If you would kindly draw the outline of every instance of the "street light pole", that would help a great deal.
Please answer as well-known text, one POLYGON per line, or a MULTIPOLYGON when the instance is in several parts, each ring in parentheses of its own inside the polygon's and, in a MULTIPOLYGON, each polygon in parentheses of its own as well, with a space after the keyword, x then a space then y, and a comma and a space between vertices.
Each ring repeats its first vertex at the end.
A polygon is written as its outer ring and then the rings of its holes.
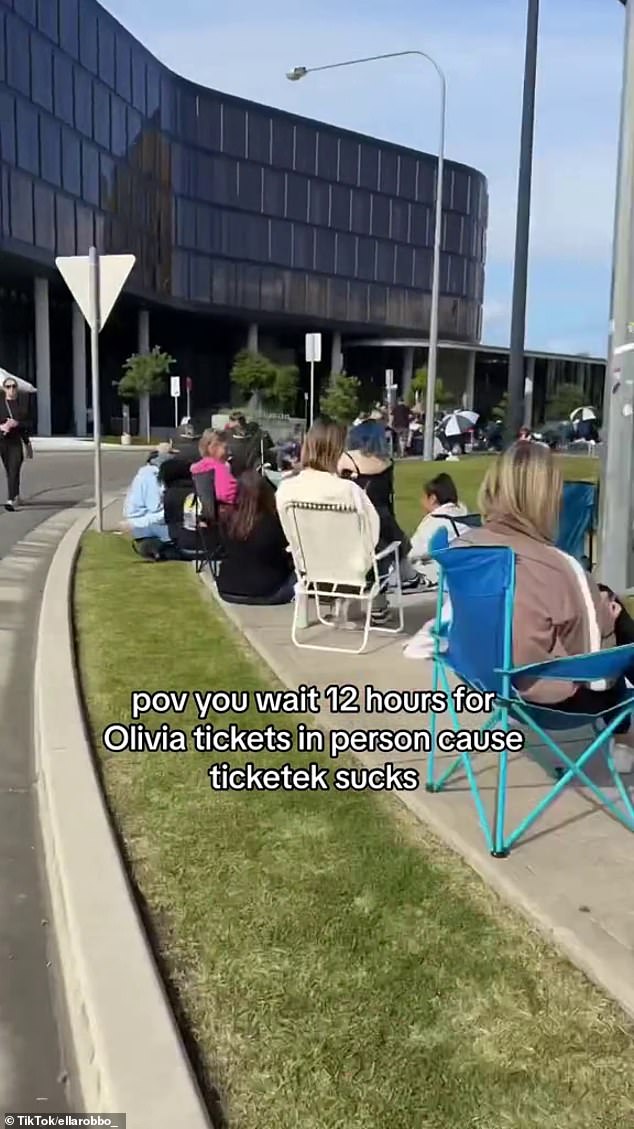
POLYGON ((409 50, 344 61, 338 63, 313 67, 296 67, 286 75, 290 81, 298 81, 309 74, 390 59, 412 56, 421 58, 431 64, 437 75, 440 87, 439 140, 437 164, 431 306, 430 317, 424 441, 424 459, 433 460, 434 440, 434 424, 437 372, 439 326, 440 284, 443 215, 444 165, 446 123, 446 96, 447 86, 445 74, 434 58, 423 51, 409 50))
POLYGON ((512 307, 508 383, 507 429, 511 440, 515 438, 524 421, 523 416, 524 387, 525 381, 524 360, 531 198, 536 83, 538 47, 539 0, 528 0, 526 43, 518 188, 512 307))

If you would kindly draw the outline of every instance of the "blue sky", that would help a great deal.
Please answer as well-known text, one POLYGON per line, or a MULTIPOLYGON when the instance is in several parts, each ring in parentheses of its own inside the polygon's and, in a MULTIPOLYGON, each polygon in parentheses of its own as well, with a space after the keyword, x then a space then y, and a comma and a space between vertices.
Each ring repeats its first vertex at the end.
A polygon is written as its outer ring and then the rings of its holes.
MULTIPOLYGON (((288 83, 284 73, 293 65, 316 65, 342 59, 416 47, 435 55, 448 79, 448 156, 481 169, 489 179, 490 202, 484 340, 508 345, 526 6, 525 0, 340 0, 232 0, 134 0, 105 0, 105 6, 171 68, 208 86, 432 152, 437 144, 437 86, 432 72, 415 61, 388 62, 288 83)), ((603 355, 606 347, 624 17, 624 7, 616 0, 542 0, 527 329, 529 347, 603 355)))

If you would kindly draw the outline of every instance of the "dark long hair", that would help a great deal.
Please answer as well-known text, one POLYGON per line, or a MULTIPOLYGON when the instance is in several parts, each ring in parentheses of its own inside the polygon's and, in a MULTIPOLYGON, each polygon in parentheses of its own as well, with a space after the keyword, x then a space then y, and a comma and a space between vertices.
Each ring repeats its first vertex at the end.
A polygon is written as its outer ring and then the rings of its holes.
POLYGON ((272 486, 265 477, 254 470, 246 470, 240 477, 236 504, 225 514, 226 529, 230 538, 240 541, 247 541, 261 516, 276 514, 275 492, 272 486))

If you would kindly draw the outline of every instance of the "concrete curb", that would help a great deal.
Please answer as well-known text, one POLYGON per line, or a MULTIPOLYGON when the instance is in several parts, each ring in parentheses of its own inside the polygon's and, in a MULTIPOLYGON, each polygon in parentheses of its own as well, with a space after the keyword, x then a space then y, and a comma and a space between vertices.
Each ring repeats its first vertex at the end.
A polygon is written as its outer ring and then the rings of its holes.
MULTIPOLYGON (((509 905, 518 911, 553 944, 602 991, 612 997, 630 1018, 634 1020, 634 981, 631 974, 630 952, 612 938, 603 936, 603 955, 572 930, 557 922, 544 906, 518 887, 507 863, 493 860, 487 851, 477 849, 467 838, 448 825, 442 814, 442 805, 422 791, 396 793, 395 798, 406 807, 452 850, 457 854, 509 905)), ((244 627, 235 608, 222 601, 207 572, 203 572, 200 576, 219 609, 284 686, 295 690, 296 684, 292 671, 283 664, 253 630, 244 627)), ((375 763, 371 755, 355 754, 354 759, 369 767, 375 763)))
POLYGON ((74 567, 81 538, 94 519, 91 511, 82 514, 61 540, 50 567, 43 596, 38 633, 34 688, 34 732, 38 799, 53 916, 78 1077, 85 1108, 97 1112, 126 1112, 129 1129, 209 1128, 211 1124, 183 1046, 133 896, 110 823, 84 726, 76 679, 71 611, 74 567))

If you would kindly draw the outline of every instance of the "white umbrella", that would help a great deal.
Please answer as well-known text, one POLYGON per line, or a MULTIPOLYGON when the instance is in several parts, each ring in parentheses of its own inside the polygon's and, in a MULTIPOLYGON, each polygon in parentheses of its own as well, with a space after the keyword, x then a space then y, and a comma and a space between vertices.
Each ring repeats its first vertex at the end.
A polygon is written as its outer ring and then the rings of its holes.
POLYGON ((0 367, 0 385, 4 385, 5 380, 14 380, 18 387, 18 391, 29 393, 36 393, 36 388, 30 383, 22 378, 18 377, 0 367))
POLYGON ((573 422, 597 420, 596 414, 593 408, 588 406, 575 409, 570 415, 570 420, 573 422))
POLYGON ((479 414, 468 410, 458 410, 448 415, 441 421, 441 425, 447 437, 458 436, 463 434, 473 429, 479 418, 479 414))

